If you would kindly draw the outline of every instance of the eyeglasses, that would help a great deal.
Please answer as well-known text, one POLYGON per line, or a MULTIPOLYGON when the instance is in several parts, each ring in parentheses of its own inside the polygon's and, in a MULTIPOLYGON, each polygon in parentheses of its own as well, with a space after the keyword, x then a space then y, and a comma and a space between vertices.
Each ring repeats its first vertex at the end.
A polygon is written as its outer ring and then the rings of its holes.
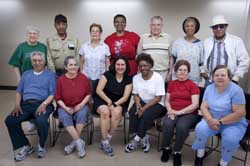
POLYGON ((218 28, 223 29, 228 25, 224 24, 220 24, 218 25, 212 26, 213 31, 214 30, 217 30, 218 28))

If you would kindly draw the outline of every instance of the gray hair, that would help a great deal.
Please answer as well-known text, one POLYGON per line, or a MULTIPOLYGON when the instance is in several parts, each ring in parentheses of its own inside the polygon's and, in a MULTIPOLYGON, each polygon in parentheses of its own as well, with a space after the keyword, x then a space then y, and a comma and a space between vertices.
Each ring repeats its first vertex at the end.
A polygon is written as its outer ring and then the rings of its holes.
POLYGON ((41 60, 45 61, 45 57, 44 53, 43 53, 39 51, 33 51, 35 52, 31 52, 30 56, 31 60, 32 60, 34 56, 38 55, 43 59, 41 60))
POLYGON ((152 22, 154 20, 160 20, 163 24, 163 17, 161 16, 154 16, 152 17, 151 17, 150 21, 152 22))
POLYGON ((35 32, 39 34, 40 32, 38 28, 32 25, 28 25, 26 28, 26 32, 28 33, 33 32, 35 32))
POLYGON ((77 60, 75 56, 67 56, 64 61, 64 65, 66 68, 68 64, 70 59, 74 59, 75 60, 77 65, 78 65, 78 64, 77 60))

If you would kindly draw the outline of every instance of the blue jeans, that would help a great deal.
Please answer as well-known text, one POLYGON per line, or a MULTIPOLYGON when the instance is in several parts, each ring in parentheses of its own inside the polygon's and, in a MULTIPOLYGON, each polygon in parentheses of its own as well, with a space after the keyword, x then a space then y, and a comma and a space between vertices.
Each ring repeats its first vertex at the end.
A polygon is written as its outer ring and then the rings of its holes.
POLYGON ((50 104, 46 107, 46 111, 45 114, 37 115, 36 112, 37 108, 39 107, 42 102, 43 101, 39 102, 34 102, 30 103, 22 102, 21 106, 23 113, 18 116, 16 116, 8 115, 6 119, 5 118, 5 123, 8 129, 8 130, 14 150, 15 150, 23 146, 28 145, 30 144, 23 131, 21 124, 24 121, 29 121, 30 119, 34 119, 34 122, 37 128, 37 130, 39 138, 39 143, 41 147, 44 147, 45 145, 48 134, 48 130, 49 126, 48 119, 50 115, 54 110, 54 105, 50 104))

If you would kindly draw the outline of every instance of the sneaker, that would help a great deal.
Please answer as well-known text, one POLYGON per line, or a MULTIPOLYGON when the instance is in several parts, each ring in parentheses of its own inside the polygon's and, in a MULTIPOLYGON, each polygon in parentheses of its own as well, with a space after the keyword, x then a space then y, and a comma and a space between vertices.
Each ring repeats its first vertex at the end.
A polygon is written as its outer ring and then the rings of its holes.
POLYGON ((30 153, 31 155, 34 151, 34 148, 30 145, 26 145, 22 147, 22 149, 17 153, 19 154, 16 154, 14 159, 16 160, 14 161, 21 161, 25 159, 27 155, 28 156, 30 153))
POLYGON ((28 124, 28 132, 33 132, 36 128, 35 124, 34 123, 29 121, 28 124))
POLYGON ((129 153, 135 150, 135 148, 136 150, 140 142, 139 141, 135 141, 133 138, 125 147, 125 152, 129 153))
POLYGON ((197 157, 196 155, 195 162, 195 166, 203 166, 203 163, 204 157, 197 157))
POLYGON ((113 156, 114 155, 112 146, 111 145, 109 141, 107 143, 103 143, 102 141, 101 145, 103 150, 105 154, 109 156, 113 156))
POLYGON ((44 158, 45 156, 46 151, 44 147, 43 149, 39 144, 38 146, 38 158, 44 158))
POLYGON ((71 154, 74 150, 76 145, 75 141, 72 141, 70 144, 64 147, 64 150, 67 155, 71 154))
POLYGON ((170 147, 169 149, 163 148, 162 151, 161 161, 164 162, 168 162, 170 154, 172 153, 172 149, 170 147))
POLYGON ((147 135, 146 134, 142 140, 141 138, 141 143, 140 141, 141 145, 142 148, 145 154, 146 153, 150 150, 149 136, 147 135))
POLYGON ((195 166, 203 166, 203 161, 207 155, 206 151, 203 157, 198 157, 196 154, 195 161, 195 166))
POLYGON ((76 149, 78 150, 78 155, 81 159, 82 158, 86 155, 85 146, 85 142, 81 139, 79 139, 75 141, 76 145, 76 149))
POLYGON ((173 154, 173 166, 181 166, 182 164, 181 157, 181 153, 175 153, 177 154, 173 154))

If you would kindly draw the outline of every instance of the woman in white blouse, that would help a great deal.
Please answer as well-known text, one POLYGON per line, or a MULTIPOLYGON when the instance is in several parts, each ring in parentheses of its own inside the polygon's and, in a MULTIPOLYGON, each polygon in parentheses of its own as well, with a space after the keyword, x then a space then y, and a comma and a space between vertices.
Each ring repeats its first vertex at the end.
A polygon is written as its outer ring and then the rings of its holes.
POLYGON ((86 75, 90 81, 92 90, 92 98, 94 94, 95 96, 96 87, 100 77, 108 68, 110 64, 109 57, 110 57, 110 53, 109 48, 101 39, 102 30, 102 26, 99 24, 95 23, 91 24, 89 29, 91 40, 87 42, 82 45, 79 52, 80 56, 80 71, 86 75))

